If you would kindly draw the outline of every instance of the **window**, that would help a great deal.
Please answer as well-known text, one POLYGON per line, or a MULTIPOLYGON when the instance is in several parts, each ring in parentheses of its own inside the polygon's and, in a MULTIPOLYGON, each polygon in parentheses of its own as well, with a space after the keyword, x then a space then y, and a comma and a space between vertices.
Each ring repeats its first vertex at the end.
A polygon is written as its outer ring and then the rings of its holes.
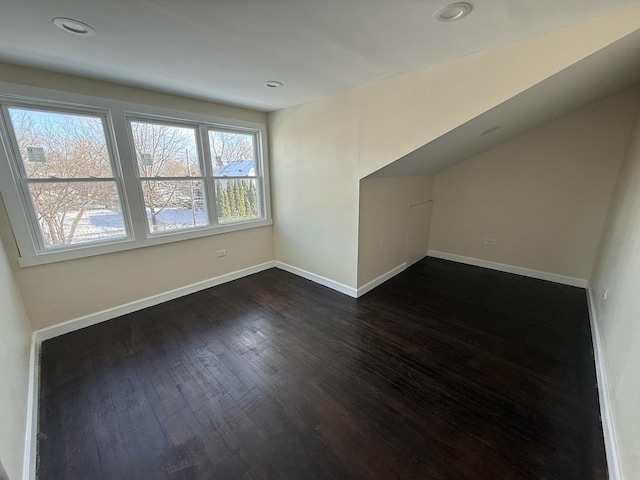
POLYGON ((121 185, 110 154, 110 144, 105 133, 106 117, 79 112, 47 110, 11 106, 7 108, 17 146, 16 157, 19 182, 24 197, 29 199, 28 210, 34 222, 39 249, 52 249, 88 242, 96 242, 127 237, 120 193, 121 185))
POLYGON ((256 160, 255 136, 250 134, 241 134, 228 131, 216 130, 208 130, 211 157, 214 161, 213 172, 215 183, 218 223, 228 223, 241 220, 249 220, 259 218, 261 208, 258 200, 261 196, 258 191, 260 186, 256 160))
POLYGON ((243 122, 116 101, 0 83, 1 122, 0 187, 20 251, 20 264, 24 266, 76 258, 272 224, 270 217, 265 125, 243 122), (25 93, 46 93, 36 98, 25 93))
POLYGON ((175 125, 137 121, 131 121, 130 126, 135 154, 139 180, 148 221, 149 232, 153 234, 166 231, 192 228, 209 224, 204 194, 205 190, 203 171, 197 147, 197 132, 195 128, 175 125))

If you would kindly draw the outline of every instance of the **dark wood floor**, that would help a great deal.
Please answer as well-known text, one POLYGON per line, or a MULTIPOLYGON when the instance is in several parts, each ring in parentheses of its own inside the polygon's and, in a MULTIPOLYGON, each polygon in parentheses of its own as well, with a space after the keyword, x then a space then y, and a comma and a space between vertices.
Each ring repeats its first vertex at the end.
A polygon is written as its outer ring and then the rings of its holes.
POLYGON ((274 269, 44 342, 42 350, 38 473, 41 480, 85 479, 363 479, 586 480, 607 478, 585 294, 584 290, 435 259, 425 259, 357 301, 285 272, 274 269))

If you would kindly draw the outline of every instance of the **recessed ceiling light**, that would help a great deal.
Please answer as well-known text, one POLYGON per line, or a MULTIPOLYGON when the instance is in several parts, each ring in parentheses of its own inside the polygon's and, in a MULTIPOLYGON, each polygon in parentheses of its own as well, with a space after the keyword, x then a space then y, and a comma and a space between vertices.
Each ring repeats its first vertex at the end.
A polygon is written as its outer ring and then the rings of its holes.
POLYGON ((470 13, 472 9, 472 4, 464 2, 460 2, 458 3, 453 3, 440 9, 434 13, 433 17, 435 22, 444 23, 451 22, 455 21, 460 20, 465 17, 470 13))
POLYGON ((68 18, 58 17, 51 20, 57 27, 66 32, 71 34, 83 36, 95 36, 96 32, 94 28, 82 22, 68 18))
POLYGON ((278 88, 283 86, 284 85, 283 83, 279 81, 271 80, 272 81, 267 81, 263 82, 263 84, 265 87, 272 88, 278 88))

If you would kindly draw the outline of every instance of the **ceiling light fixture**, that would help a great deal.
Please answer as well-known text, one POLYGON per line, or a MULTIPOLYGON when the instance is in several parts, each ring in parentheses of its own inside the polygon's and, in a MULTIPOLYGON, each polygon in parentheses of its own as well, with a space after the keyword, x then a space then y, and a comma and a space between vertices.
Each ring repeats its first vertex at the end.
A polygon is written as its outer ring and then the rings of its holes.
POLYGON ((278 88, 283 86, 285 84, 281 83, 283 82, 272 80, 263 82, 264 87, 273 88, 278 88))
POLYGON ((445 23, 452 22, 460 20, 465 17, 470 13, 472 9, 472 5, 470 3, 462 2, 453 3, 442 8, 435 12, 433 16, 434 21, 441 23, 445 23))
POLYGON ((95 36, 96 32, 94 28, 82 22, 75 20, 61 17, 57 17, 52 20, 55 26, 68 33, 81 36, 95 36))

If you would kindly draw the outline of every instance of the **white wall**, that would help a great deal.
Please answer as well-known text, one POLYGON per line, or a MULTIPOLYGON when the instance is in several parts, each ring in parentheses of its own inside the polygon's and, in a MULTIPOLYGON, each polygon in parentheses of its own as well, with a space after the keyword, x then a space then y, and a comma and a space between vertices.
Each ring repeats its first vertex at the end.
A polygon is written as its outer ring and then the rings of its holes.
POLYGON ((433 176, 417 176, 413 177, 369 178, 360 181, 358 257, 358 287, 362 287, 371 281, 405 263, 410 265, 426 255, 429 247, 429 231, 431 219, 433 176))
POLYGON ((269 119, 273 190, 275 256, 277 260, 352 287, 358 285, 358 218, 359 180, 598 50, 636 29, 640 18, 640 7, 623 10, 607 17, 583 23, 539 37, 482 52, 432 67, 376 82, 270 114, 269 119))
POLYGON ((29 355, 31 330, 18 289, 14 281, 4 247, 0 241, 0 408, 0 475, 3 465, 10 480, 16 480, 22 477, 24 450, 26 431, 28 379, 29 379, 29 355))
MULTIPOLYGON (((18 253, 4 205, 0 201, 0 237, 4 242, 11 267, 22 296, 27 313, 34 329, 39 329, 202 281, 231 272, 274 260, 272 227, 263 227, 98 256, 24 268, 20 268, 17 263, 18 253), (227 249, 227 256, 219 259, 214 254, 217 249, 227 249)), ((0 81, 68 91, 97 96, 249 121, 265 123, 267 116, 263 113, 86 79, 0 63, 0 81)))
POLYGON ((437 174, 434 185, 434 209, 430 245, 433 250, 586 280, 590 275, 616 177, 634 117, 640 91, 628 90, 600 100, 437 174), (494 245, 484 245, 485 238, 494 240, 494 245))
POLYGON ((620 171, 590 284, 590 296, 594 306, 597 328, 602 345, 607 384, 623 476, 623 480, 634 480, 640 478, 640 114, 636 121, 620 171), (608 293, 607 300, 603 299, 602 293, 605 288, 608 293))

